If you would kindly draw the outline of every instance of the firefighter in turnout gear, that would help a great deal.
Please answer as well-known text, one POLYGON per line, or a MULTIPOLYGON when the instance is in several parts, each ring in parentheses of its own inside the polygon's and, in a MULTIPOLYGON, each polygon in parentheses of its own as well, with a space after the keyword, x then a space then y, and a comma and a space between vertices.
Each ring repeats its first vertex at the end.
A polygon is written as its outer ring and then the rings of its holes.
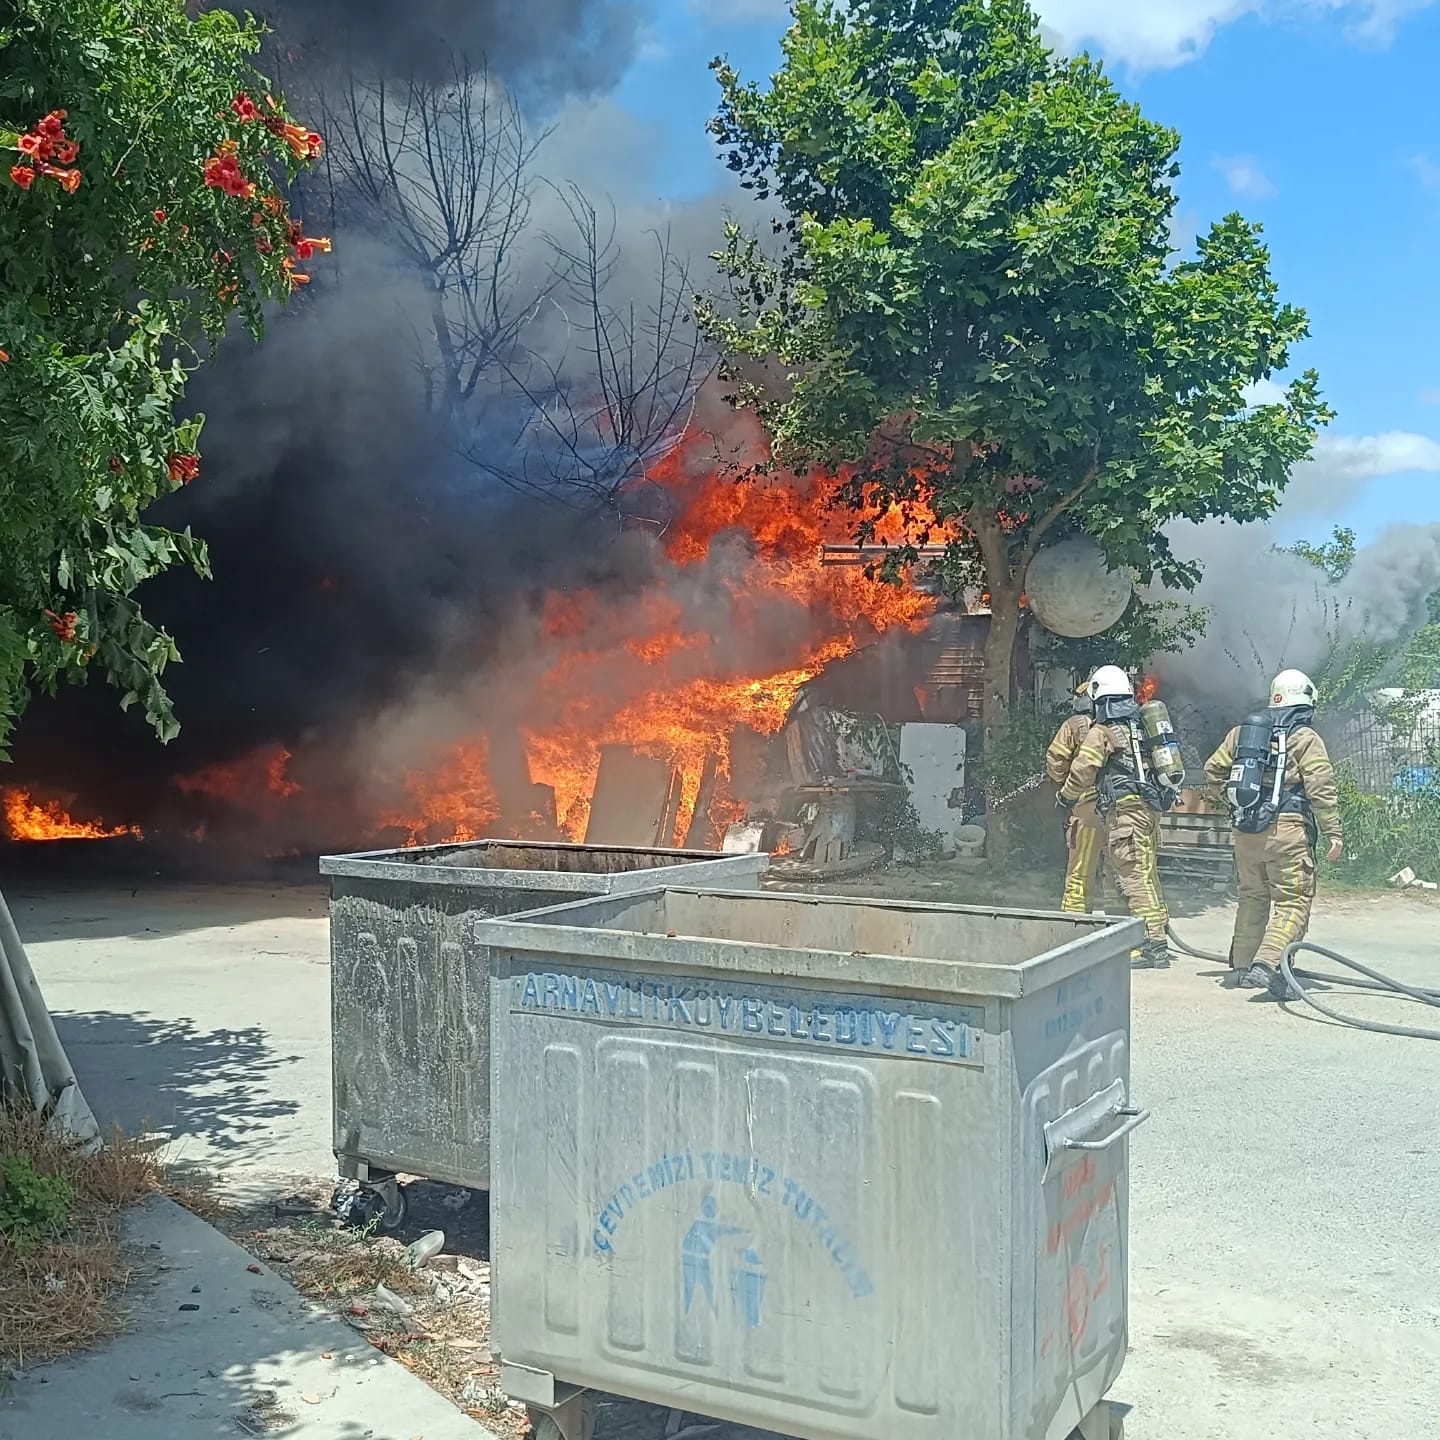
POLYGON ((1161 969, 1170 967, 1167 933, 1169 916, 1158 872, 1159 816, 1173 806, 1184 779, 1167 713, 1157 702, 1140 707, 1130 679, 1120 667, 1108 666, 1096 671, 1088 686, 1095 713, 1093 723, 1072 764, 1060 792, 1061 805, 1076 807, 1084 796, 1093 792, 1106 839, 1106 857, 1132 914, 1144 920, 1147 938, 1139 954, 1138 968, 1161 969))
MULTIPOLYGON (((1093 907, 1106 838, 1095 804, 1093 788, 1067 809, 1066 838, 1068 857, 1062 904, 1064 913, 1088 914, 1093 907)), ((1060 727, 1046 754, 1046 768, 1049 779, 1059 788, 1064 786, 1076 758, 1092 727, 1094 710, 1088 680, 1074 691, 1075 714, 1060 727)))
POLYGON ((1331 861, 1341 858, 1343 842, 1336 777, 1325 744, 1313 727, 1316 688, 1307 675, 1291 669, 1274 678, 1269 707, 1232 729, 1205 767, 1208 794, 1229 806, 1233 822, 1239 905, 1229 961, 1244 988, 1265 989, 1278 998, 1286 998, 1280 964, 1285 948, 1307 936, 1316 890, 1316 845, 1324 837, 1331 861))

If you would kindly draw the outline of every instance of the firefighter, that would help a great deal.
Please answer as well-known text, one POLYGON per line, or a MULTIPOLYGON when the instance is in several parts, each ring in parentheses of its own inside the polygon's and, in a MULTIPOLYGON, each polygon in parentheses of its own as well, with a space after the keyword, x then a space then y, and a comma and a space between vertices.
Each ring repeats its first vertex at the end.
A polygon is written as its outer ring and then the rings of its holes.
POLYGON ((1332 863, 1344 852, 1336 776, 1323 740, 1313 727, 1317 690, 1308 675, 1289 669, 1273 680, 1269 707, 1232 729, 1205 767, 1208 794, 1231 807, 1239 904, 1229 961, 1245 989, 1264 989, 1280 1000, 1287 996, 1279 962, 1287 947, 1307 936, 1316 890, 1316 846, 1323 835, 1332 863))
MULTIPOLYGON (((1067 809, 1066 827, 1067 865, 1062 904, 1064 913, 1088 914, 1093 906, 1105 842, 1104 830, 1096 810, 1093 788, 1067 809)), ((1087 680, 1074 691, 1074 714, 1062 724, 1046 754, 1046 768, 1049 778, 1058 788, 1064 785, 1069 776, 1072 765, 1092 726, 1094 710, 1087 680)))
POLYGON ((1096 671, 1087 688, 1094 708, 1094 721, 1071 766, 1058 798, 1068 808, 1077 807, 1086 794, 1093 794, 1105 835, 1107 861, 1132 914, 1144 920, 1147 938, 1137 956, 1137 969, 1168 969, 1170 964, 1167 936, 1169 916, 1158 872, 1159 817, 1173 802, 1170 792, 1159 784, 1146 759, 1133 684, 1123 669, 1108 665, 1096 671))

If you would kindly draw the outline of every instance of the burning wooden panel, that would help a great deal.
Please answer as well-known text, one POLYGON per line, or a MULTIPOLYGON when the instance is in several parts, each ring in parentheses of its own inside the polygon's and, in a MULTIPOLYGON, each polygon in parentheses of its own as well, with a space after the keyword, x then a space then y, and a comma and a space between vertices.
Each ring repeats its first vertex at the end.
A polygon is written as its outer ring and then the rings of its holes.
POLYGON ((673 844, 678 805, 673 767, 623 746, 606 746, 601 749, 599 768, 585 836, 585 844, 636 847, 673 844))

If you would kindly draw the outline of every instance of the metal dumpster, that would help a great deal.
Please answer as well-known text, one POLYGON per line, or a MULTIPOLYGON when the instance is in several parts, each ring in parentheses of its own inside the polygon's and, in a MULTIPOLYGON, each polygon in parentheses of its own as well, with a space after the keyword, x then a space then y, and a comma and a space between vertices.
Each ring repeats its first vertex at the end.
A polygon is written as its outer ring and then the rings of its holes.
POLYGON ((769 860, 765 856, 486 841, 322 858, 320 871, 330 877, 333 1100, 334 1146, 341 1174, 362 1183, 361 1195, 346 1202, 351 1218, 395 1227, 404 1220, 404 1195, 393 1179, 397 1172, 481 1188, 488 1184, 489 1133, 488 1040, 488 981, 477 960, 474 925, 477 918, 555 905, 578 897, 652 888, 679 865, 704 885, 754 889, 769 860))
POLYGON ((591 1389, 817 1440, 1053 1440, 1118 1436, 1123 1424, 1105 1401, 1127 1347, 1127 1136, 1144 1118, 1129 1096, 1130 951, 1142 938, 1138 921, 841 899, 667 888, 482 923, 491 959, 493 1341, 507 1394, 531 1406, 538 1434, 585 1440, 591 1389))

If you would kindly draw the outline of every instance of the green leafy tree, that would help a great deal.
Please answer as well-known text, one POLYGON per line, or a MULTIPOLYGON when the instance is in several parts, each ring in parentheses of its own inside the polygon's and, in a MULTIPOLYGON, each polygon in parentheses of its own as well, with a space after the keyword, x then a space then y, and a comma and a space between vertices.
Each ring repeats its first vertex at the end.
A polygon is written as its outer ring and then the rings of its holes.
POLYGON ((1163 526, 1220 515, 1251 522, 1271 515, 1294 467, 1330 416, 1312 372, 1292 382, 1276 404, 1250 405, 1251 386, 1288 366, 1291 346, 1307 332, 1304 313, 1280 302, 1258 228, 1231 214, 1199 241, 1196 258, 1176 262, 1169 246, 1178 137, 1123 100, 1093 60, 1051 55, 1024 0, 794 0, 782 66, 764 90, 716 60, 722 102, 710 128, 741 184, 784 209, 771 238, 730 226, 719 260, 729 294, 697 302, 697 319, 722 350, 735 404, 755 410, 773 439, 773 467, 834 469, 837 501, 865 515, 894 502, 913 510, 916 544, 946 542, 953 584, 979 578, 992 603, 983 716, 989 745, 1008 725, 1012 659, 1029 565, 1041 546, 1078 531, 1094 536, 1112 564, 1193 587, 1199 568, 1170 552, 1163 526))
POLYGON ((1039 631, 1037 652, 1047 665, 1070 671, 1079 680, 1103 665, 1114 664, 1131 671, 1142 669, 1162 654, 1179 654, 1193 646, 1205 633, 1211 614, 1209 608, 1186 605, 1175 601, 1146 601, 1136 597, 1119 623, 1097 636, 1075 639, 1058 637, 1039 631))
POLYGON ((1337 584, 1349 574, 1357 554, 1357 537, 1354 529, 1335 527, 1330 540, 1319 544, 1301 541, 1288 546, 1276 547, 1279 553, 1291 554, 1307 561, 1323 573, 1330 584, 1337 584))
POLYGON ((182 0, 0 0, 0 158, 0 244, 0 751, 32 692, 99 672, 122 691, 122 705, 140 704, 163 741, 178 730, 160 675, 177 654, 172 638, 146 621, 132 596, 141 583, 177 563, 207 574, 206 548, 192 536, 141 522, 150 502, 198 478, 201 418, 177 419, 189 374, 236 319, 259 338, 264 301, 286 299, 307 276, 295 267, 329 242, 306 237, 287 211, 284 188, 321 149, 320 137, 295 124, 250 64, 259 33, 222 11, 191 16, 182 0))

